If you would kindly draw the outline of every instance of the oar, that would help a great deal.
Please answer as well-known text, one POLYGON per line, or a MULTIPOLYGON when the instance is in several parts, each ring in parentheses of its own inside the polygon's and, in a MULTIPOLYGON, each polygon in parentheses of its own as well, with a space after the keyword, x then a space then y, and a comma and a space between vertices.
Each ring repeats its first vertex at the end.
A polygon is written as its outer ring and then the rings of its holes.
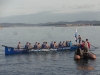
MULTIPOLYGON (((6 46, 7 45, 1 45, 4 47, 12 48, 17 49, 18 49, 18 48, 6 46)), ((19 48, 22 49, 26 49, 24 48, 19 48)))
POLYGON ((14 48, 15 47, 10 47, 5 45, 1 45, 4 47, 14 48))
POLYGON ((96 49, 100 47, 96 47, 92 45, 90 45, 96 49))

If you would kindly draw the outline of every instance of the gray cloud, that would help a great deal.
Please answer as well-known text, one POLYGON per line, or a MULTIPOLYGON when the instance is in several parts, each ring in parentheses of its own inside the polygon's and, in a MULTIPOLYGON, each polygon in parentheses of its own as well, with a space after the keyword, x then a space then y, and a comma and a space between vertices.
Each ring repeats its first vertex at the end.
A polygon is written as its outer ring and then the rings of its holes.
POLYGON ((84 5, 77 5, 69 6, 70 8, 77 9, 83 9, 86 8, 84 9, 95 7, 97 5, 91 4, 92 5, 86 4, 82 4, 84 5))

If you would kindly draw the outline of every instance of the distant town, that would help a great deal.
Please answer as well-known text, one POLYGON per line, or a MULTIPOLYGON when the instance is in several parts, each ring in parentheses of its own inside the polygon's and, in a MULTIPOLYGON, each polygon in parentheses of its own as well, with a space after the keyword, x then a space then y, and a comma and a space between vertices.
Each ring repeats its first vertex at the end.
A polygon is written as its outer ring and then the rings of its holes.
POLYGON ((49 26, 62 27, 66 27, 79 26, 100 26, 100 21, 82 21, 68 22, 61 21, 57 22, 51 22, 45 23, 33 24, 19 23, 0 23, 0 27, 2 28, 3 27, 26 27, 24 26, 28 27, 31 26, 29 27, 34 26, 38 26, 36 27, 41 26, 49 26))

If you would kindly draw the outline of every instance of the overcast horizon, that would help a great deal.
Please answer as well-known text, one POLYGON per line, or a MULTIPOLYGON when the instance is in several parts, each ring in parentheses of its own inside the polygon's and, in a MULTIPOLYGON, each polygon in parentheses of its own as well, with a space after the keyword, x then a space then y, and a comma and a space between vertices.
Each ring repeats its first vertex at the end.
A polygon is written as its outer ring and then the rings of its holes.
POLYGON ((3 0, 0 0, 0 23, 6 22, 11 23, 43 23, 52 22, 65 21, 69 21, 71 22, 81 20, 100 20, 100 14, 99 16, 100 10, 100 0, 5 0, 7 1, 3 0))

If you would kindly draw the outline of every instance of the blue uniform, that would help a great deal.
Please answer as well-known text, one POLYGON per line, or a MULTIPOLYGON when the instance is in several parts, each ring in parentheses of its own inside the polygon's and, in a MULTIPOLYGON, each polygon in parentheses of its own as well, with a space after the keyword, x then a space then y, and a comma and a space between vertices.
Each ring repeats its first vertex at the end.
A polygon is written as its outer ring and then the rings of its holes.
POLYGON ((69 42, 69 46, 71 47, 72 46, 72 42, 69 42))
POLYGON ((60 44, 59 42, 59 48, 63 47, 62 46, 61 42, 60 44))
POLYGON ((43 43, 41 47, 43 48, 46 48, 46 45, 44 44, 43 43))
POLYGON ((28 45, 25 45, 25 49, 28 49, 28 45))
POLYGON ((34 49, 38 49, 37 45, 34 45, 34 49))
POLYGON ((54 48, 54 44, 51 43, 50 46, 50 48, 54 48))

